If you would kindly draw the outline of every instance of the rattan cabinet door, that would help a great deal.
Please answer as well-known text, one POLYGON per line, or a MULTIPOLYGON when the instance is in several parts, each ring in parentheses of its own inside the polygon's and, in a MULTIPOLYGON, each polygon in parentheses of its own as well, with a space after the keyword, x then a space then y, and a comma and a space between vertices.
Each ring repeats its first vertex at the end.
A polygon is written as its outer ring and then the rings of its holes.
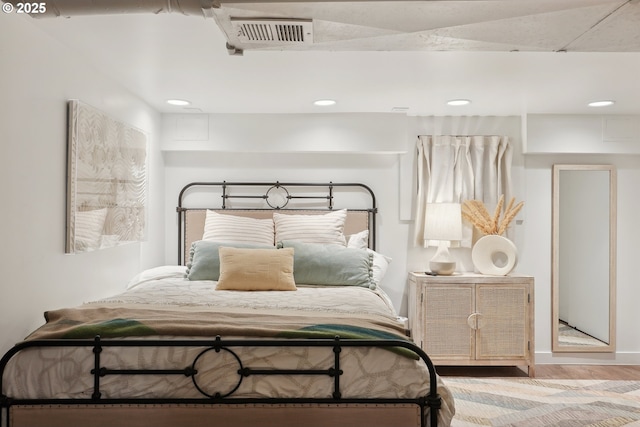
POLYGON ((424 317, 423 337, 424 341, 423 348, 431 357, 436 358, 464 360, 470 360, 474 358, 474 337, 475 331, 468 325, 468 319, 474 311, 474 287, 470 285, 430 285, 424 287, 423 309, 424 317))
POLYGON ((520 285, 500 286, 487 284, 485 285, 477 285, 476 296, 477 329, 476 334, 476 359, 525 358, 528 354, 528 333, 529 329, 528 306, 529 291, 527 285, 520 285))
POLYGON ((435 365, 486 366, 526 366, 530 377, 535 376, 534 311, 534 278, 526 275, 490 276, 471 273, 461 273, 448 276, 433 276, 422 273, 409 273, 409 317, 413 339, 431 358, 435 365))

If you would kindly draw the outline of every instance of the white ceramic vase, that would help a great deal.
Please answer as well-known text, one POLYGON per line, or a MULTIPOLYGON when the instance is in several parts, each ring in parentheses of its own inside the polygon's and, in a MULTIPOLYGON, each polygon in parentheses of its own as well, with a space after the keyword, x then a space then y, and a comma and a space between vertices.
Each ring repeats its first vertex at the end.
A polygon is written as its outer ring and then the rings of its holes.
POLYGON ((506 275, 514 269, 517 263, 517 249, 514 243, 506 237, 499 235, 486 235, 479 239, 474 246, 472 250, 472 260, 475 267, 480 273, 490 275, 506 275))

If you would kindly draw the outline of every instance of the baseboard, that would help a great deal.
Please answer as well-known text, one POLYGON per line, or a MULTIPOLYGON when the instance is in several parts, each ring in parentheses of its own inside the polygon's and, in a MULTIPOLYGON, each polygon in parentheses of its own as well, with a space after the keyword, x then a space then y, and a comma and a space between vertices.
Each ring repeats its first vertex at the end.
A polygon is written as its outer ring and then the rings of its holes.
POLYGON ((536 352, 535 358, 537 364, 584 364, 607 365, 640 365, 640 352, 627 352, 605 353, 563 353, 541 352, 536 352))

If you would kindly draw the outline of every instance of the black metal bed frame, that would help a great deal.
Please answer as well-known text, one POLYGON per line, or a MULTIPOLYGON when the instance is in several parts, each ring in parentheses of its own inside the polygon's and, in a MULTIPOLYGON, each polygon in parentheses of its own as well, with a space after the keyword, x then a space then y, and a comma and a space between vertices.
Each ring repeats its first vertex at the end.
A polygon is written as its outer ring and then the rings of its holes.
MULTIPOLYGON (((183 187, 179 194, 177 207, 178 217, 178 263, 182 265, 182 252, 184 233, 184 213, 189 210, 220 209, 229 211, 240 210, 247 210, 247 207, 239 208, 228 206, 227 201, 231 199, 263 199, 268 206, 267 208, 251 208, 252 211, 260 211, 286 210, 293 211, 306 209, 287 208, 288 203, 293 200, 327 200, 326 210, 333 211, 334 188, 353 188, 365 191, 370 197, 370 207, 365 209, 349 209, 353 211, 367 211, 371 222, 370 231, 370 248, 376 250, 376 220, 377 208, 375 194, 367 185, 360 183, 308 183, 280 182, 271 183, 259 182, 196 182, 190 183, 183 187), (222 191, 219 207, 213 207, 185 208, 184 203, 185 196, 192 190, 202 189, 210 187, 219 187, 222 191), (326 194, 317 196, 304 195, 300 196, 293 195, 287 188, 306 188, 326 188, 326 194), (267 189, 263 194, 249 195, 237 195, 231 194, 231 187, 262 187, 267 189), (280 190, 285 192, 286 201, 281 205, 273 204, 269 201, 270 193, 275 190, 280 190)), ((312 210, 320 210, 318 207, 312 210)))
MULTIPOLYGON (((5 368, 12 358, 25 349, 51 347, 80 347, 91 348, 94 355, 93 368, 89 374, 93 376, 93 392, 90 398, 77 398, 19 399, 0 394, 0 407, 5 413, 6 426, 11 425, 10 408, 15 405, 63 405, 166 404, 226 405, 251 404, 415 404, 420 408, 421 426, 426 427, 426 411, 429 410, 429 422, 432 427, 437 427, 441 398, 438 393, 435 367, 426 353, 412 342, 401 340, 377 340, 341 339, 338 335, 333 339, 224 339, 218 336, 211 340, 193 339, 161 339, 157 340, 123 339, 104 339, 97 336, 93 339, 58 339, 25 341, 17 344, 0 359, 0 391, 3 390, 5 368), (428 395, 413 398, 342 398, 340 379, 344 372, 341 364, 340 355, 343 349, 352 347, 403 348, 414 352, 427 367, 430 382, 428 395), (102 398, 101 378, 113 375, 129 376, 150 375, 183 375, 192 379, 193 385, 203 397, 199 398, 102 398), (330 398, 308 398, 303 396, 288 398, 237 398, 233 396, 245 378, 258 375, 307 375, 324 376, 333 381, 333 391, 330 398), (333 365, 324 369, 268 369, 245 366, 235 349, 245 347, 315 347, 326 348, 334 352, 333 365), (102 365, 101 354, 105 347, 177 347, 201 349, 190 366, 167 369, 119 369, 102 365), (197 379, 198 373, 207 370, 198 366, 199 359, 205 354, 212 351, 229 353, 236 360, 238 381, 232 390, 207 390, 207 385, 199 384, 197 379)), ((213 185, 223 187, 222 209, 227 209, 226 200, 233 198, 264 198, 269 204, 269 192, 274 188, 284 188, 288 199, 283 206, 269 206, 273 209, 282 209, 293 198, 320 198, 315 196, 292 196, 285 187, 328 187, 328 195, 322 197, 328 199, 328 210, 333 209, 333 187, 360 187, 371 195, 372 204, 368 211, 371 216, 371 228, 375 245, 375 215, 377 211, 375 197, 370 188, 362 184, 331 183, 325 184, 276 183, 269 186, 269 190, 262 196, 228 195, 228 186, 255 186, 268 185, 263 183, 222 183, 191 183, 184 187, 180 193, 177 210, 179 217, 179 246, 183 237, 183 215, 188 208, 183 207, 183 199, 187 191, 192 188, 213 185)))
POLYGON ((26 341, 16 345, 0 359, 0 389, 2 389, 5 369, 10 359, 21 351, 29 348, 44 347, 80 347, 91 348, 94 355, 94 366, 90 373, 94 381, 93 392, 90 398, 15 399, 3 394, 0 397, 0 407, 6 410, 5 416, 6 426, 11 425, 9 408, 14 405, 67 405, 160 404, 237 405, 242 404, 396 404, 405 403, 417 405, 420 409, 421 425, 426 426, 426 411, 430 410, 429 421, 431 426, 437 427, 441 398, 437 391, 437 378, 435 368, 427 354, 411 342, 400 340, 370 340, 348 339, 276 339, 266 340, 234 339, 226 340, 218 336, 212 340, 136 340, 102 339, 98 336, 93 339, 77 340, 40 340, 26 341), (340 379, 344 372, 341 366, 340 356, 342 349, 350 347, 404 348, 416 353, 428 368, 430 385, 429 394, 415 398, 342 398, 340 379), (194 386, 203 397, 198 399, 188 398, 102 398, 101 385, 101 378, 112 375, 181 375, 191 378, 194 386), (332 397, 322 398, 234 398, 233 395, 240 386, 244 378, 258 375, 268 376, 287 375, 308 375, 325 376, 333 381, 332 397), (100 356, 104 347, 161 347, 202 348, 189 367, 172 369, 113 369, 102 365, 100 356), (233 349, 243 347, 320 347, 330 349, 334 354, 333 365, 324 369, 269 369, 245 366, 240 357, 233 349), (197 382, 197 375, 201 369, 197 365, 201 356, 211 351, 218 353, 223 351, 233 355, 239 367, 235 372, 238 377, 238 382, 232 390, 210 392, 197 382))

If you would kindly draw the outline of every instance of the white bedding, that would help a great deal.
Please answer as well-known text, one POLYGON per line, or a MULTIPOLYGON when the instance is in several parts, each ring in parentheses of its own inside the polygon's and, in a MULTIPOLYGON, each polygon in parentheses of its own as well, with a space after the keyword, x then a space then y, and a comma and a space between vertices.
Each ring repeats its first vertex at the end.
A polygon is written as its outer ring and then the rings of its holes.
MULTIPOLYGON (((328 319, 365 314, 396 321, 396 314, 383 291, 358 287, 301 287, 293 292, 257 292, 215 291, 215 282, 183 280, 183 267, 164 267, 145 272, 132 281, 124 293, 98 302, 102 304, 117 304, 195 306, 231 311, 235 307, 249 307, 261 313, 280 310, 306 312, 328 319)), ((5 374, 3 394, 15 398, 89 398, 93 392, 93 377, 90 373, 94 358, 90 348, 43 348, 27 350, 10 361, 5 374)), ((340 357, 344 373, 340 379, 343 398, 395 398, 425 396, 429 389, 428 373, 424 363, 382 349, 344 348, 340 357)), ((124 376, 118 375, 101 378, 102 398, 203 398, 191 379, 182 375, 160 376, 124 376)), ((333 380, 325 376, 290 376, 278 377, 254 375, 243 378, 233 398, 294 397, 325 398, 333 393, 333 380)), ((191 365, 203 348, 117 348, 105 347, 101 355, 103 367, 123 369, 182 369, 191 365)), ((233 348, 247 368, 326 369, 332 366, 334 354, 330 348, 233 348)), ((197 381, 207 394, 225 394, 233 389, 241 378, 236 373, 239 365, 230 353, 209 351, 199 359, 197 381), (204 369, 205 365, 215 365, 223 374, 204 369)), ((448 427, 454 412, 454 404, 450 392, 439 379, 438 391, 443 399, 439 425, 448 427)), ((193 340, 204 337, 187 337, 193 340)), ((229 340, 237 337, 222 337, 229 340)))

